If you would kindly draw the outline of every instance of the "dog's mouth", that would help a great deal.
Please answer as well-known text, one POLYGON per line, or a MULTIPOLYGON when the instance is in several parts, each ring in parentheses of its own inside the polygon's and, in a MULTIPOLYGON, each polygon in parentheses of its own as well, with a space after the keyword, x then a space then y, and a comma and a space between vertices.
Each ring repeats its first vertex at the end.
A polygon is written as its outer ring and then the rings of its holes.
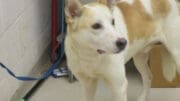
POLYGON ((117 50, 119 51, 113 52, 116 54, 120 53, 122 50, 117 50))
POLYGON ((100 54, 103 54, 107 52, 101 49, 99 49, 96 51, 100 54))
MULTIPOLYGON (((99 54, 103 54, 108 53, 106 51, 101 49, 97 49, 97 51, 99 54)), ((113 54, 117 54, 124 50, 123 48, 122 50, 118 50, 114 52, 113 53, 113 54)))

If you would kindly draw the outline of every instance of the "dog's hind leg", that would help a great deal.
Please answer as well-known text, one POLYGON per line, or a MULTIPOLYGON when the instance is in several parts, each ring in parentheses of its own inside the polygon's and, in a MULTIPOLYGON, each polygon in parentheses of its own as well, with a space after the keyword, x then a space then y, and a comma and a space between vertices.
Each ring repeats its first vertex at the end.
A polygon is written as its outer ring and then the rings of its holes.
POLYGON ((97 79, 95 78, 88 77, 84 75, 79 74, 77 75, 76 76, 76 77, 82 85, 84 87, 85 95, 85 101, 94 101, 95 93, 96 93, 97 79))
POLYGON ((163 46, 163 47, 160 48, 161 57, 161 61, 163 72, 163 76, 164 74, 165 79, 171 82, 173 81, 173 80, 176 76, 176 70, 177 66, 175 61, 174 60, 174 59, 171 54, 167 48, 163 46))
POLYGON ((134 61, 134 63, 137 69, 141 75, 143 83, 143 89, 140 96, 139 95, 138 101, 145 101, 147 100, 147 96, 149 92, 151 84, 152 76, 152 74, 149 67, 148 62, 149 57, 148 53, 138 53, 137 55, 133 57, 134 61))
POLYGON ((172 54, 175 61, 177 65, 177 70, 179 75, 180 73, 180 48, 178 49, 179 51, 178 53, 176 52, 171 51, 172 54))
POLYGON ((178 17, 175 17, 169 20, 168 19, 166 24, 165 22, 165 29, 164 27, 165 35, 165 41, 163 43, 166 47, 168 51, 169 51, 173 58, 176 63, 177 67, 178 68, 176 68, 179 74, 180 74, 180 44, 179 46, 180 42, 180 16, 176 16, 178 17))
MULTIPOLYGON (((167 47, 169 51, 172 56, 172 57, 176 64, 176 69, 179 75, 180 73, 180 48, 179 44, 180 44, 180 39, 178 40, 179 42, 177 43, 172 43, 168 45, 167 47), (170 46, 168 46, 173 44, 176 44, 176 46, 172 45, 175 47, 170 46)), ((180 38, 180 36, 178 37, 180 38)), ((169 68, 171 68, 170 66, 169 68)))

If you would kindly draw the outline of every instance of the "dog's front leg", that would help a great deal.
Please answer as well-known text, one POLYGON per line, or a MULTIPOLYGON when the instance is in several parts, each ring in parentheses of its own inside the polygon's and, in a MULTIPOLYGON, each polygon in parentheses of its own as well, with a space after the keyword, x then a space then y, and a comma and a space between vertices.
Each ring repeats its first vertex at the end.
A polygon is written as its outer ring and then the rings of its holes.
POLYGON ((113 94, 113 101, 127 101, 127 84, 128 86, 127 80, 125 80, 121 82, 117 79, 117 80, 112 81, 111 86, 110 84, 113 94))
MULTIPOLYGON (((127 88, 128 84, 127 80, 125 76, 125 72, 122 73, 122 72, 115 71, 113 74, 108 75, 108 76, 105 80, 110 88, 111 88, 113 95, 113 101, 127 101, 127 88)), ((110 72, 112 73, 111 70, 110 72)))
POLYGON ((77 78, 80 82, 84 88, 85 94, 85 98, 86 100, 84 101, 94 101, 94 97, 96 92, 97 80, 96 78, 92 78, 85 75, 77 74, 79 75, 76 75, 77 78))

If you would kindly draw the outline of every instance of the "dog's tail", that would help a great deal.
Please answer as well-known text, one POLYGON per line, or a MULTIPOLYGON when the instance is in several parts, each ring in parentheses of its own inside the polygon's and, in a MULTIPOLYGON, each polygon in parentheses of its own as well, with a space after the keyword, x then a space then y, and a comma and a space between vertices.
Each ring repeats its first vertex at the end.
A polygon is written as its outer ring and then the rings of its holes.
POLYGON ((176 76, 177 68, 177 66, 173 58, 169 52, 165 47, 162 47, 161 52, 161 60, 163 72, 163 74, 166 80, 170 81, 171 83, 173 81, 176 76))

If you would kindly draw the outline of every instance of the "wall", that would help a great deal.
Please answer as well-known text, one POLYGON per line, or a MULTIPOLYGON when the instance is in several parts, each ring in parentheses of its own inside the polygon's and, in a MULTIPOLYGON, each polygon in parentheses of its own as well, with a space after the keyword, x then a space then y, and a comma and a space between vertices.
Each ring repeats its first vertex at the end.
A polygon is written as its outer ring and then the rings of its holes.
MULTIPOLYGON (((16 74, 21 75, 28 75, 32 68, 37 62, 49 44, 50 40, 50 23, 51 25, 50 18, 50 4, 51 4, 50 0, 0 0, 0 62, 2 62, 12 69, 16 74)), ((9 76, 6 71, 0 68, 0 90, 1 92, 0 97, 0 101, 9 101, 11 97, 16 91, 23 82, 18 81, 9 76)))

